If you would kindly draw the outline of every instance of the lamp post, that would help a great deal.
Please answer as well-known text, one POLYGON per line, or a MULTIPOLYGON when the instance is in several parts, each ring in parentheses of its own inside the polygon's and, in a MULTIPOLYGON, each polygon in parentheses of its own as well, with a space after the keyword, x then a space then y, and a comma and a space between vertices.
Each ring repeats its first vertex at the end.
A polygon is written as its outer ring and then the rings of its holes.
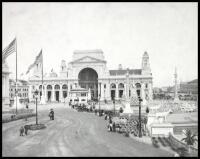
POLYGON ((100 93, 99 95, 99 117, 100 115, 100 93))
POLYGON ((33 93, 35 94, 36 102, 36 125, 38 125, 38 121, 37 110, 37 102, 38 94, 38 90, 37 90, 33 93))
POLYGON ((139 103, 139 137, 141 138, 142 137, 141 126, 141 106, 142 98, 140 96, 140 91, 142 90, 137 90, 137 92, 139 103))
POLYGON ((141 97, 137 97, 139 98, 139 137, 141 138, 142 137, 141 126, 141 104, 142 100, 141 97))
POLYGON ((18 91, 16 89, 15 93, 16 97, 16 115, 17 113, 17 99, 18 91))
POLYGON ((114 116, 115 114, 115 97, 113 98, 114 110, 114 116))

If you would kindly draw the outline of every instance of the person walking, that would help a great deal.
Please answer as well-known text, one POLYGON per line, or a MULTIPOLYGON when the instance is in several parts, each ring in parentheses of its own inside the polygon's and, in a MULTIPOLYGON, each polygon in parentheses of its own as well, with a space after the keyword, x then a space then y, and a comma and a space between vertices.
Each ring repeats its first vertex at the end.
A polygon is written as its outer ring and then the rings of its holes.
POLYGON ((24 127, 25 131, 25 135, 28 135, 28 125, 25 125, 24 127))
POLYGON ((49 114, 50 120, 52 120, 52 109, 50 109, 50 113, 49 114))
POLYGON ((51 112, 52 116, 52 120, 54 120, 54 112, 52 108, 51 112))
POLYGON ((97 109, 95 109, 95 115, 97 115, 97 109))
POLYGON ((113 131, 114 132, 116 131, 115 127, 116 129, 115 123, 114 121, 112 125, 113 131))
POLYGON ((109 130, 112 131, 112 120, 110 116, 109 119, 109 130))
POLYGON ((21 125, 20 132, 20 136, 23 136, 24 131, 24 127, 22 126, 21 125))

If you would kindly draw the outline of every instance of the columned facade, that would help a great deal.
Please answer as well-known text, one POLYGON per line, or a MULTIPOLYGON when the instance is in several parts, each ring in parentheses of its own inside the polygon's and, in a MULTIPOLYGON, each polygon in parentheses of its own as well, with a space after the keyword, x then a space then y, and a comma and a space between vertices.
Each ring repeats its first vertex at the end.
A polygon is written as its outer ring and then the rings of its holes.
POLYGON ((2 100, 3 108, 6 107, 8 107, 10 103, 9 96, 9 74, 10 74, 8 66, 6 62, 7 61, 3 61, 2 68, 2 100))
MULTIPOLYGON (((70 90, 79 87, 88 89, 90 88, 91 92, 91 96, 93 100, 99 99, 100 94, 100 100, 111 100, 113 99, 118 100, 126 98, 129 99, 132 95, 134 90, 139 91, 142 98, 146 98, 148 100, 152 100, 152 75, 149 62, 149 55, 145 52, 142 58, 142 69, 122 69, 122 66, 115 70, 108 70, 106 65, 107 63, 104 58, 103 51, 101 50, 81 50, 79 51, 74 51, 72 61, 68 63, 68 67, 67 68, 64 59, 61 64, 62 67, 59 76, 53 70, 48 76, 44 77, 44 87, 45 97, 46 101, 53 102, 63 102, 64 98, 68 99, 70 90), (133 88, 130 87, 132 84, 133 88)), ((41 77, 37 77, 33 75, 33 76, 29 78, 30 88, 30 98, 31 96, 32 85, 37 89, 41 83, 41 77)))

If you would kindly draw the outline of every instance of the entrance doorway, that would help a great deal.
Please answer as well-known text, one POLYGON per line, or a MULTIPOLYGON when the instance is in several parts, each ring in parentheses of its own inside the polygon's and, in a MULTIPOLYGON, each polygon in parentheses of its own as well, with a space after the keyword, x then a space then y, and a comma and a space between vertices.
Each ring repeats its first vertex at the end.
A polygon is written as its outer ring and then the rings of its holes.
POLYGON ((119 98, 122 98, 123 94, 123 90, 119 90, 119 98))
POLYGON ((113 100, 115 97, 115 90, 111 90, 111 99, 113 100))
POLYGON ((96 99, 98 99, 98 75, 96 71, 94 69, 90 68, 85 68, 81 70, 78 75, 78 82, 80 87, 83 88, 89 89, 90 87, 91 93, 91 98, 95 100, 96 99))
POLYGON ((66 98, 67 96, 67 91, 63 91, 63 97, 66 98))
POLYGON ((60 102, 59 101, 59 91, 56 91, 55 93, 56 97, 56 101, 60 102))
POLYGON ((51 101, 51 91, 48 91, 47 96, 48 94, 48 101, 51 101))

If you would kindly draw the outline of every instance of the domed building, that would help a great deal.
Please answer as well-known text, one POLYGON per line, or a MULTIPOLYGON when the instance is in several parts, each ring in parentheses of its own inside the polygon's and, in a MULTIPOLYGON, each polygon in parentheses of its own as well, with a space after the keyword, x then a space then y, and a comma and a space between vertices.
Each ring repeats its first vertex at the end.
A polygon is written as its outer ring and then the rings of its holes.
MULTIPOLYGON (((73 54, 72 60, 67 66, 65 60, 62 60, 61 62, 59 75, 55 73, 52 69, 49 75, 43 77, 44 93, 46 101, 54 102, 55 101, 62 102, 64 98, 68 96, 71 89, 80 87, 87 89, 91 91, 91 98, 94 99, 107 100, 111 100, 115 98, 117 100, 128 97, 132 96, 135 91, 139 93, 141 97, 151 101, 152 97, 152 75, 149 60, 149 56, 147 52, 144 53, 142 57, 142 64, 140 69, 123 69, 122 65, 120 64, 118 69, 113 70, 109 70, 106 65, 108 61, 106 61, 102 50, 75 50, 73 54), (126 81, 128 77, 128 82, 126 81)), ((33 71, 33 75, 29 79, 30 86, 29 87, 29 99, 33 101, 33 91, 37 88, 40 92, 40 96, 42 91, 41 72, 42 67, 38 67, 33 71)))

